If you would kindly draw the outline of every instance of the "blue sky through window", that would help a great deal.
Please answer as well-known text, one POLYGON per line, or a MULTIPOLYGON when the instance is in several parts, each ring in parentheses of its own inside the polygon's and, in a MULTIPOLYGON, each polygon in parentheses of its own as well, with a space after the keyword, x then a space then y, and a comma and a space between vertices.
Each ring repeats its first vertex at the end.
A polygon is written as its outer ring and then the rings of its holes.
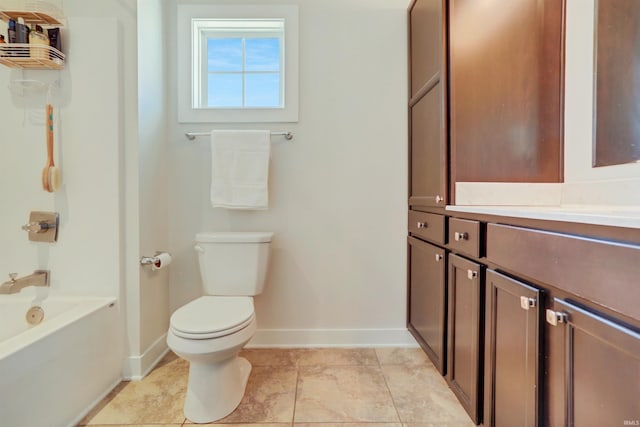
POLYGON ((280 40, 276 38, 209 38, 207 42, 208 96, 207 106, 217 108, 232 108, 281 107, 280 40))
POLYGON ((242 71, 242 38, 221 38, 219 39, 208 39, 208 71, 242 71))

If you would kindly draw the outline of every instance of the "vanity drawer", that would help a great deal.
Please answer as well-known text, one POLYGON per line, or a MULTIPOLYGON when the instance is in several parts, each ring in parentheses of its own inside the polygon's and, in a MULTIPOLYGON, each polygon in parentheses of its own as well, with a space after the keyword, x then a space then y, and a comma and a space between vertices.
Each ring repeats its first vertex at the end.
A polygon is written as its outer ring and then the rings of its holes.
POLYGON ((548 284, 633 318, 640 320, 640 287, 637 282, 640 275, 640 244, 627 244, 578 236, 498 224, 487 224, 487 260, 518 275, 548 284))
POLYGON ((413 236, 432 241, 436 243, 445 244, 445 216, 441 215, 414 211, 409 211, 409 233, 413 236))
POLYGON ((475 257, 480 257, 480 222, 471 220, 466 220, 455 218, 449 218, 449 228, 448 237, 449 247, 453 250, 468 254, 475 257))

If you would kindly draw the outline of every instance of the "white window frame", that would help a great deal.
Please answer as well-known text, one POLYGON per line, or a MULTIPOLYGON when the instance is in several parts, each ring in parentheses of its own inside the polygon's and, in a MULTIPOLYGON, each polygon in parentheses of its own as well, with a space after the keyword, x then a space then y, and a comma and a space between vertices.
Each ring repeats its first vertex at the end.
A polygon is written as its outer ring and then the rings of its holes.
POLYGON ((177 40, 178 78, 178 119, 180 123, 263 122, 298 122, 298 7, 294 5, 206 5, 178 4, 177 40), (282 98, 283 106, 279 108, 195 108, 193 98, 195 91, 194 80, 197 75, 202 75, 201 68, 196 71, 197 67, 201 67, 199 46, 195 46, 192 28, 192 19, 231 19, 244 20, 261 19, 284 19, 285 28, 284 45, 284 65, 281 69, 284 81, 282 98))

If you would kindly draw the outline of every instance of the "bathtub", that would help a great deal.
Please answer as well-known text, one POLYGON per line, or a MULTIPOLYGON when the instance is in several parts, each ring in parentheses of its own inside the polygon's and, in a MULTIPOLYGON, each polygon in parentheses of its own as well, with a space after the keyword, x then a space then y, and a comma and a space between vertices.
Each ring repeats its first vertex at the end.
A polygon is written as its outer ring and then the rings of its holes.
POLYGON ((32 326, 26 322, 25 315, 36 295, 24 291, 19 294, 0 296, 0 425, 8 427, 40 427, 73 426, 105 395, 120 381, 121 373, 122 348, 119 336, 120 324, 115 298, 48 296, 38 303, 44 310, 44 320, 40 324, 32 326))

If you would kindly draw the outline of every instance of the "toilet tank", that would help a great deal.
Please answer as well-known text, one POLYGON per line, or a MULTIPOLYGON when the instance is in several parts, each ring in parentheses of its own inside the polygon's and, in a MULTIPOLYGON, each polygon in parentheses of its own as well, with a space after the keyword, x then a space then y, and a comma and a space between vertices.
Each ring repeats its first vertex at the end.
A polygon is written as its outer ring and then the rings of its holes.
POLYGON ((251 296, 260 294, 264 290, 269 261, 269 252, 270 244, 273 234, 272 232, 204 232, 196 234, 196 243, 195 248, 198 254, 201 275, 204 295, 241 296, 251 296))

